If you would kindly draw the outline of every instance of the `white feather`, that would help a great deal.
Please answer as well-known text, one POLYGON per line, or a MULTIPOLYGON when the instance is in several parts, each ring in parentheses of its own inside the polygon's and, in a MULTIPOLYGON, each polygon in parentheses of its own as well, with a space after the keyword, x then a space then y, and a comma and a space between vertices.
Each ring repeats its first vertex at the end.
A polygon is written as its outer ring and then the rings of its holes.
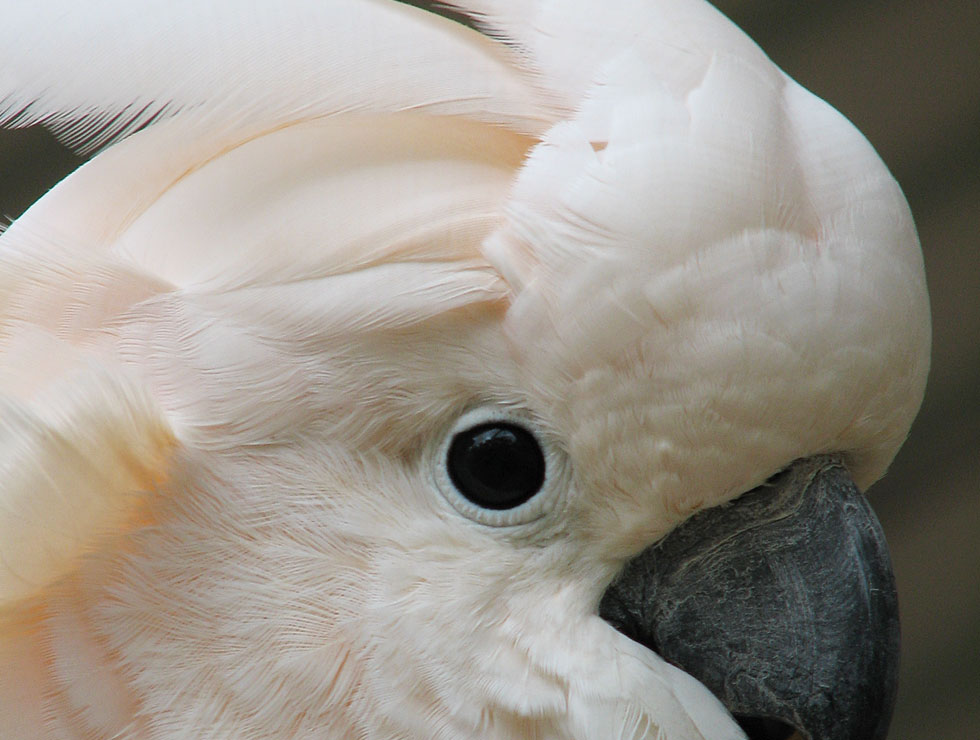
POLYGON ((80 558, 116 540, 140 515, 140 492, 147 492, 164 481, 174 441, 157 408, 130 384, 97 368, 68 376, 30 405, 0 396, 0 469, 4 478, 0 501, 0 614, 17 602, 35 594, 78 567, 80 558))
POLYGON ((363 737, 728 740, 741 732, 708 690, 598 619, 594 606, 622 562, 700 507, 726 502, 798 456, 844 451, 864 485, 880 474, 901 442, 919 402, 928 362, 928 315, 918 245, 902 194, 865 141, 836 113, 795 86, 711 6, 697 0, 510 0, 457 1, 495 40, 417 9, 382 0, 294 0, 283 2, 1 2, 0 120, 14 126, 44 121, 84 148, 116 142, 55 188, 0 236, 0 611, 0 735, 7 737, 363 737), (461 415, 485 406, 533 425, 548 448, 550 499, 532 519, 500 527, 465 518, 441 488, 444 441, 461 415))
POLYGON ((95 148, 148 123, 183 112, 195 114, 197 125, 250 132, 339 113, 416 111, 436 115, 464 115, 486 122, 507 124, 525 132, 539 131, 550 115, 532 93, 519 71, 508 65, 499 48, 463 26, 409 6, 382 0, 297 0, 287 3, 241 3, 225 0, 203 3, 192 0, 96 0, 83 5, 67 0, 44 0, 35 4, 9 0, 1 5, 6 38, 0 54, 0 120, 22 126, 41 121, 61 129, 68 141, 86 148, 95 148))

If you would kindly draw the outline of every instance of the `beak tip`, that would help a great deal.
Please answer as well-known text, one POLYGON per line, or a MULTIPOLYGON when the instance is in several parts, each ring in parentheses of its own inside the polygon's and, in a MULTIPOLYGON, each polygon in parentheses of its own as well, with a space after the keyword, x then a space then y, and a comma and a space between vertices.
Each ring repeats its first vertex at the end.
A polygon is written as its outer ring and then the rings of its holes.
POLYGON ((887 732, 897 688, 899 633, 897 597, 885 540, 879 522, 837 459, 822 457, 798 462, 784 473, 727 506, 700 513, 629 563, 604 598, 599 613, 622 631, 705 683, 740 720, 750 740, 787 740, 796 728, 808 740, 883 740, 887 732))

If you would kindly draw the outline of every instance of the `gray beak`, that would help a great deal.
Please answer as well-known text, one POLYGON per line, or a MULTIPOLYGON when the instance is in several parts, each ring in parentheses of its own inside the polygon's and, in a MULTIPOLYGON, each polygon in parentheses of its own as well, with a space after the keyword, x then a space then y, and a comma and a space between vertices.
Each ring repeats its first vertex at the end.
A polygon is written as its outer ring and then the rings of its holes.
POLYGON ((880 524, 839 460, 822 457, 804 460, 730 504, 699 513, 628 563, 601 600, 600 615, 622 632, 700 680, 728 707, 752 740, 783 740, 795 730, 810 740, 881 740, 886 736, 897 687, 899 632, 897 597, 888 552, 880 524))

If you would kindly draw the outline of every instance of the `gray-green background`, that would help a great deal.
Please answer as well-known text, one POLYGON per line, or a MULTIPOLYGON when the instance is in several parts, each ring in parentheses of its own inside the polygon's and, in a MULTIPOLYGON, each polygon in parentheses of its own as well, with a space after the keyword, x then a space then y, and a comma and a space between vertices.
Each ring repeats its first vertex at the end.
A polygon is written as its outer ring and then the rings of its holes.
MULTIPOLYGON (((840 109, 869 137, 904 188, 919 226, 932 300, 934 328, 933 366, 924 406, 907 442, 888 475, 869 492, 890 541, 901 599, 904 637, 901 687, 891 735, 892 740, 975 740, 980 737, 980 214, 980 2, 976 0, 849 0, 717 0, 716 5, 736 20, 789 74, 840 109)), ((0 215, 13 218, 81 161, 57 145, 43 130, 0 131, 0 215)))

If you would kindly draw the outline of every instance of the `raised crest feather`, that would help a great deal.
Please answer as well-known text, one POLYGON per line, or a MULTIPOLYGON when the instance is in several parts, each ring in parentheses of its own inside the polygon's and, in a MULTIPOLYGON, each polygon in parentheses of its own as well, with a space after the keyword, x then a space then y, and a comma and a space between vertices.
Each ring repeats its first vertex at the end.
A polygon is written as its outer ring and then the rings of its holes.
POLYGON ((81 3, 66 0, 6 1, 0 3, 4 28, 0 57, 0 125, 21 126, 42 123, 55 129, 68 144, 89 152, 152 122, 179 115, 195 114, 201 127, 255 133, 299 121, 345 113, 414 111, 431 114, 460 115, 530 133, 540 132, 555 116, 521 71, 513 67, 497 45, 464 25, 401 3, 378 0, 302 0, 286 3, 242 3, 226 0, 202 3, 195 0, 153 1, 103 0, 81 3))

